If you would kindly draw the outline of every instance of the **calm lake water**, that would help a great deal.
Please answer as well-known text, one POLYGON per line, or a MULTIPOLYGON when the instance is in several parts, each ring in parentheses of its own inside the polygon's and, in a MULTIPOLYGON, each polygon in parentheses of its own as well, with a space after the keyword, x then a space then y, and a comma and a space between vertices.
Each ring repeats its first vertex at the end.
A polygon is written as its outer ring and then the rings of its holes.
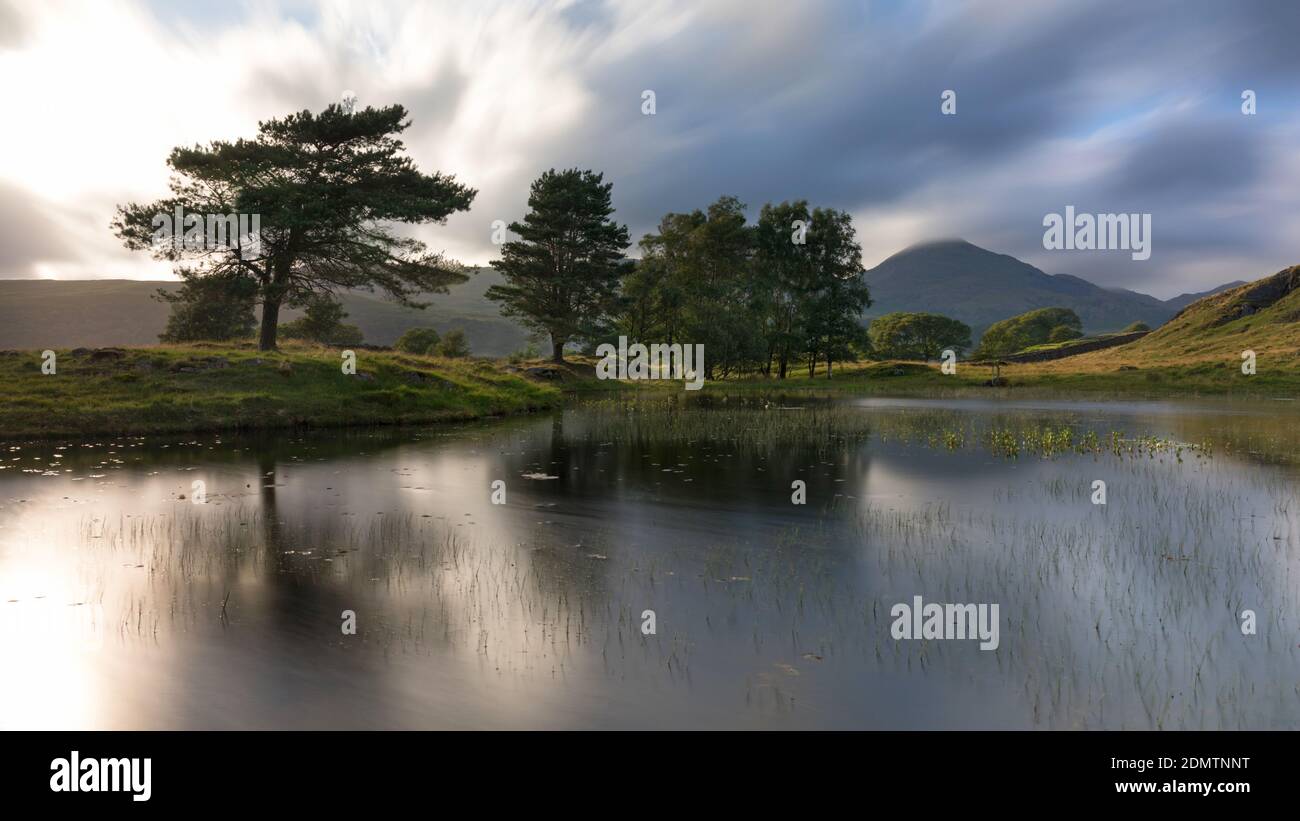
POLYGON ((723 397, 706 395, 592 403, 549 415, 454 427, 245 437, 164 437, 0 446, 0 728, 1300 728, 1300 415, 1291 403, 1217 404, 995 402, 723 397), (893 639, 891 607, 917 596, 926 602, 998 604, 999 647, 987 651, 970 639, 893 639), (344 610, 356 613, 356 635, 344 634, 344 610), (796 479, 806 486, 806 504, 792 503, 796 479), (494 481, 504 481, 505 504, 493 504, 494 481), (1254 634, 1243 634, 1243 611, 1254 611, 1254 634), (1106 504, 1094 504, 1096 479, 1105 482, 1106 504))

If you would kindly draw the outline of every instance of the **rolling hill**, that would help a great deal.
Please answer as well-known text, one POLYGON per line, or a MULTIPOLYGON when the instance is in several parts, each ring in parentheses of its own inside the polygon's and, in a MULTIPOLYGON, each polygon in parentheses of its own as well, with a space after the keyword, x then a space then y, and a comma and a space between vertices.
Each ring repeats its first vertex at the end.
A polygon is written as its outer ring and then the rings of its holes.
POLYGON ((1165 305, 1179 312, 1189 305, 1205 297, 1210 296, 1247 284, 1245 280, 1236 280, 1207 291, 1181 294, 1164 301, 1165 305))
MULTIPOLYGON (((958 239, 919 244, 903 250, 864 273, 874 301, 863 321, 893 311, 932 311, 957 318, 971 326, 976 339, 991 323, 1041 307, 1070 307, 1078 313, 1088 334, 1118 330, 1137 320, 1156 327, 1205 294, 1185 294, 1166 301, 1133 291, 1103 288, 1071 275, 1050 275, 1011 256, 995 253, 958 239)), ((176 288, 177 284, 132 280, 0 280, 0 349, 155 344, 166 323, 169 306, 150 298, 159 287, 176 288)), ((400 307, 376 293, 354 291, 342 295, 349 322, 359 326, 369 344, 389 345, 409 328, 431 326, 442 332, 462 328, 475 355, 504 356, 527 346, 528 333, 521 325, 503 317, 485 295, 487 288, 503 280, 492 268, 477 268, 467 282, 451 287, 448 293, 427 295, 430 306, 423 310, 400 307)), ((298 315, 290 310, 282 318, 287 321, 298 315)))
POLYGON ((868 319, 895 311, 930 311, 954 317, 970 325, 976 340, 991 323, 1042 307, 1065 307, 1073 310, 1081 317, 1086 333, 1117 331, 1138 320, 1155 328, 1201 294, 1185 294, 1168 301, 1125 289, 1106 289, 1072 275, 1052 275, 1008 255, 991 252, 963 240, 944 240, 911 246, 864 273, 874 303, 864 316, 868 319))
POLYGON ((1240 366, 1242 351, 1252 350, 1257 354, 1259 370, 1282 361, 1294 366, 1300 356, 1300 264, 1263 278, 1198 300, 1185 307, 1167 323, 1134 343, 1065 360, 1077 367, 1149 366, 1163 364, 1215 363, 1235 369, 1240 366))
MULTIPOLYGON (((169 306, 151 298, 160 286, 174 291, 177 283, 120 280, 0 280, 0 349, 88 347, 156 344, 168 318, 169 306)), ((360 291, 345 293, 342 300, 349 316, 347 321, 360 327, 368 344, 389 345, 408 328, 431 326, 442 332, 455 328, 463 330, 474 354, 504 356, 527 345, 527 330, 498 314, 496 306, 483 296, 488 287, 502 280, 491 268, 479 268, 467 282, 449 288, 449 293, 427 295, 430 306, 423 310, 405 308, 384 299, 379 294, 360 291)), ((299 314, 287 310, 281 321, 295 318, 299 314)))

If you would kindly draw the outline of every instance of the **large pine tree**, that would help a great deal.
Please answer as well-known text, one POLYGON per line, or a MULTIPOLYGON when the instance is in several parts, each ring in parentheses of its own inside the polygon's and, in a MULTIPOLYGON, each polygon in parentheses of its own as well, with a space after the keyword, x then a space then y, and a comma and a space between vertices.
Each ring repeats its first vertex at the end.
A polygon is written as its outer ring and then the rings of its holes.
POLYGON ((503 244, 501 258, 492 264, 503 276, 506 284, 489 287, 486 296, 500 304, 503 315, 519 318, 528 328, 551 335, 553 362, 562 363, 565 343, 600 333, 600 320, 616 309, 620 279, 627 270, 624 253, 629 244, 627 229, 610 219, 614 211, 611 199, 612 183, 604 183, 602 174, 574 169, 557 172, 552 168, 531 184, 528 215, 508 227, 519 239, 503 244))
POLYGON ((468 209, 476 192, 443 174, 423 174, 414 165, 397 136, 410 125, 405 108, 399 105, 353 111, 348 107, 333 104, 317 115, 307 111, 260 123, 257 138, 173 150, 167 162, 173 171, 171 197, 146 205, 132 203, 119 208, 112 227, 128 248, 151 250, 157 258, 191 263, 177 269, 182 278, 246 279, 255 284, 262 312, 259 348, 275 349, 280 306, 353 287, 378 288, 403 305, 424 307, 414 299, 419 293, 444 291, 447 285, 467 279, 461 269, 413 238, 397 235, 388 226, 393 223, 443 222, 450 213, 468 209), (191 215, 257 214, 260 219, 260 243, 215 248, 156 242, 156 217, 172 215, 178 206, 191 215))

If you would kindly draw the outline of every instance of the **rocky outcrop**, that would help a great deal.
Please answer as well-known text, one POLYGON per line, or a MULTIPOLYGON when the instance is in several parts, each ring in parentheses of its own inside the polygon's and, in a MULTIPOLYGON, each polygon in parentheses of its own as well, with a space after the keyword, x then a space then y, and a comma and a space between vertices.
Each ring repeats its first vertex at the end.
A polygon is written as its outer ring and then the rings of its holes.
MULTIPOLYGON (((1268 308, 1300 287, 1300 266, 1293 266, 1269 277, 1250 284, 1235 292, 1231 292, 1232 298, 1219 316, 1211 323, 1211 327, 1220 326, 1268 308)), ((1199 304, 1194 302, 1189 308, 1199 304)))

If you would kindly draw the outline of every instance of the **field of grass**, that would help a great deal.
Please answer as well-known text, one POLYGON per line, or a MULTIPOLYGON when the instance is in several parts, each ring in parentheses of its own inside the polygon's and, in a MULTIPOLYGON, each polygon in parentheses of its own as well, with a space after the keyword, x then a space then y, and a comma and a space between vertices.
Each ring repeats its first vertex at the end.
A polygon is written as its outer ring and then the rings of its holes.
POLYGON ((40 351, 0 351, 0 439, 103 434, 140 434, 187 431, 425 423, 524 412, 559 405, 563 391, 508 370, 501 363, 471 359, 458 360, 358 349, 355 375, 343 374, 341 351, 311 345, 285 344, 279 352, 260 352, 250 345, 197 344, 186 346, 162 346, 102 350, 56 350, 56 373, 43 374, 40 351))
MULTIPOLYGON (((342 374, 339 350, 292 343, 269 355, 249 346, 201 344, 115 349, 116 355, 58 350, 56 374, 43 375, 39 351, 0 352, 0 377, 7 388, 0 396, 0 440, 87 435, 434 423, 532 411, 558 406, 568 397, 631 389, 654 394, 680 394, 681 382, 614 383, 597 381, 590 362, 573 361, 559 380, 528 376, 524 371, 549 363, 445 359, 359 349, 356 376, 342 374)), ((837 366, 832 380, 822 370, 810 379, 804 369, 784 381, 754 377, 710 382, 693 398, 725 394, 835 394, 944 398, 1194 398, 1198 397, 1291 398, 1300 395, 1300 358, 1260 359, 1256 375, 1244 376, 1236 360, 1170 363, 1119 370, 1100 355, 1085 355, 1052 362, 1001 366, 1005 386, 988 387, 992 369, 960 362, 954 375, 942 374, 937 365, 881 361, 837 366)))
POLYGON ((706 384, 705 391, 736 392, 828 392, 883 396, 949 398, 1071 398, 1114 399, 1228 397, 1235 398, 1291 398, 1300 396, 1300 358, 1258 359, 1256 374, 1248 376, 1240 372, 1241 359, 1227 357, 1181 362, 1171 361, 1139 366, 1101 356, 1111 350, 1047 362, 1003 365, 998 372, 1007 383, 993 388, 985 384, 994 376, 992 367, 959 362, 953 375, 943 374, 937 364, 891 361, 836 365, 834 376, 828 380, 823 369, 810 379, 804 369, 784 380, 753 377, 706 384))

